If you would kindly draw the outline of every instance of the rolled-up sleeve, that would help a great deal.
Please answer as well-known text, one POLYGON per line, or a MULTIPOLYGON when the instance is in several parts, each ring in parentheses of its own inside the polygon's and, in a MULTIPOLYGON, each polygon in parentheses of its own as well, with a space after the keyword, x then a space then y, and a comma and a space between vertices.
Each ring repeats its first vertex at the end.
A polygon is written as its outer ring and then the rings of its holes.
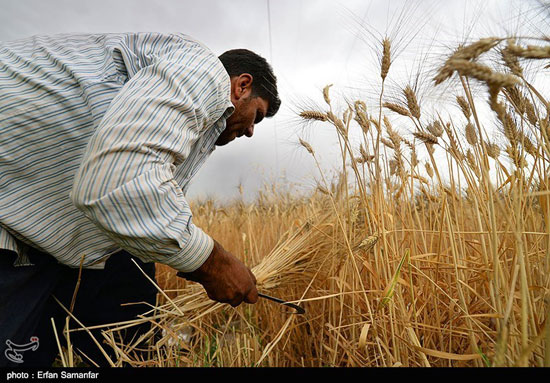
POLYGON ((190 44, 156 59, 152 65, 143 68, 132 77, 113 100, 88 146, 82 163, 75 177, 71 198, 76 207, 122 248, 143 260, 163 263, 183 272, 190 272, 200 267, 208 257, 213 247, 213 240, 193 223, 191 210, 180 186, 174 178, 175 167, 187 158, 191 149, 207 128, 216 122, 226 110, 228 76, 219 60, 210 52, 198 44, 190 44))

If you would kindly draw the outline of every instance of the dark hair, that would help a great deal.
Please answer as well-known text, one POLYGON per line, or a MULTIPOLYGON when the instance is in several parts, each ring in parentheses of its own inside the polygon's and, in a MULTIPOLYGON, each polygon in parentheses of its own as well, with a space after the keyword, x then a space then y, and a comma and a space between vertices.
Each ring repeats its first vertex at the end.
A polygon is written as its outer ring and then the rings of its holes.
POLYGON ((271 65, 262 57, 253 52, 246 49, 235 49, 224 52, 219 58, 228 73, 230 77, 238 76, 244 73, 247 73, 253 76, 252 89, 252 95, 255 97, 260 97, 268 101, 268 108, 266 117, 271 117, 276 114, 280 106, 281 102, 278 95, 277 86, 277 80, 273 72, 271 65))

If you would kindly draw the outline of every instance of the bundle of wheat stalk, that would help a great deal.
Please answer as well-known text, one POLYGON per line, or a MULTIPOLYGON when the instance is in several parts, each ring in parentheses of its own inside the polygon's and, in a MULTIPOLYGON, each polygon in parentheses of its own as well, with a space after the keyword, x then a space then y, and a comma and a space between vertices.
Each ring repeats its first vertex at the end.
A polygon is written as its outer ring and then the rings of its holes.
MULTIPOLYGON (((199 335, 204 335, 202 320, 220 313, 222 317, 228 316, 225 330, 219 333, 220 338, 225 339, 235 316, 242 316, 242 310, 236 310, 225 304, 217 303, 209 299, 201 286, 197 284, 189 284, 183 288, 170 291, 176 297, 171 299, 164 290, 157 286, 165 303, 153 308, 139 319, 122 323, 114 323, 104 326, 103 334, 105 343, 116 351, 117 358, 113 361, 113 365, 129 364, 136 366, 173 366, 178 364, 187 365, 191 364, 188 354, 190 338, 199 335), (117 341, 119 332, 128 327, 137 325, 147 321, 153 324, 151 331, 130 344, 122 344, 117 341), (144 339, 149 340, 150 360, 135 360, 133 352, 137 344, 142 348, 144 339)), ((267 256, 258 255, 259 263, 251 268, 256 277, 258 290, 265 293, 274 292, 285 296, 285 298, 300 303, 316 279, 323 280, 327 278, 326 271, 331 268, 323 269, 331 253, 330 246, 325 246, 330 235, 326 232, 330 225, 327 214, 316 218, 316 223, 311 222, 311 217, 298 227, 292 228, 285 233, 267 256)), ((273 313, 288 317, 287 328, 295 318, 271 303, 265 303, 262 314, 269 318, 273 313)), ((274 339, 272 345, 263 350, 263 354, 256 362, 261 363, 278 341, 274 339)), ((176 279, 173 271, 167 270, 170 274, 162 283, 165 287, 176 279)), ((224 340, 226 348, 228 343, 224 340)))

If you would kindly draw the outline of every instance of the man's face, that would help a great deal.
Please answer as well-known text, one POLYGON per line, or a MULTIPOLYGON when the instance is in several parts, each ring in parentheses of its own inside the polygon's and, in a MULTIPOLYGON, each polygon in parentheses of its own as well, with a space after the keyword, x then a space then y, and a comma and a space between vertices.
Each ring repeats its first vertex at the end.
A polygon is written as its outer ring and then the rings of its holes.
POLYGON ((226 127, 217 140, 215 144, 221 146, 226 144, 241 136, 252 137, 254 130, 254 125, 260 122, 266 115, 268 108, 268 102, 264 99, 260 97, 256 97, 252 96, 251 86, 252 80, 251 75, 242 75, 232 79, 232 102, 235 108, 234 112, 226 121, 226 127))

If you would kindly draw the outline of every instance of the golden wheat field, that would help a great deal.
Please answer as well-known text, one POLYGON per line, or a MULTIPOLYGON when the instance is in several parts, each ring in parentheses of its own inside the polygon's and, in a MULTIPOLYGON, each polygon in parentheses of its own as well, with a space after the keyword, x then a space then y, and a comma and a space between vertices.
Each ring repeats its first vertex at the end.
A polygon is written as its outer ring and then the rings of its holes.
MULTIPOLYGON (((430 81, 437 87, 452 81, 460 86, 452 101, 456 114, 425 114, 413 84, 401 84, 402 95, 387 97, 383 87, 392 74, 392 42, 390 38, 379 40, 379 78, 382 90, 375 100, 340 100, 346 107, 336 109, 330 85, 323 90, 324 106, 298 112, 304 124, 332 129, 337 133, 341 156, 340 173, 337 179, 321 173, 316 190, 301 196, 271 188, 252 202, 238 201, 224 205, 209 201, 193 204, 194 222, 252 268, 260 291, 298 304, 306 309, 305 315, 295 315, 266 300, 235 308, 210 301, 201 286, 175 277, 175 270, 158 264, 159 304, 137 321, 105 327, 103 347, 115 347, 118 359, 112 365, 161 366, 393 367, 468 366, 550 366, 550 168, 550 102, 530 72, 548 70, 550 43, 547 37, 488 37, 452 48, 430 81), (142 321, 152 321, 148 360, 136 360, 132 353, 134 345, 117 343, 118 330, 142 321), (496 129, 505 139, 496 141, 491 131, 496 129)), ((317 162, 318 152, 304 138, 299 142, 312 161, 317 162)))
MULTIPOLYGON (((119 359, 112 364, 128 363, 135 366, 477 366, 550 366, 549 296, 550 239, 548 165, 550 150, 548 101, 523 74, 527 62, 550 59, 550 46, 546 39, 527 39, 485 38, 453 50, 434 78, 435 84, 455 79, 463 88, 456 96, 456 108, 462 113, 451 118, 424 116, 413 87, 404 85, 402 103, 386 102, 382 91, 378 110, 370 112, 362 100, 348 101, 347 110, 333 110, 329 85, 324 90, 325 108, 301 111, 300 116, 309 123, 323 124, 337 130, 341 151, 341 172, 338 180, 321 177, 316 191, 300 197, 274 190, 261 193, 256 201, 219 205, 210 200, 193 206, 196 223, 233 253, 241 256, 257 277, 259 291, 298 303, 306 309, 305 315, 293 315, 272 302, 261 300, 255 305, 242 305, 236 309, 210 301, 200 286, 175 277, 175 270, 158 265, 159 303, 142 321, 154 321, 148 361, 132 359, 132 345, 117 344, 117 330, 133 323, 106 327, 105 341, 116 349, 119 359), (492 142, 479 112, 480 105, 488 105, 506 142, 492 142), (501 62, 491 67, 478 60, 489 52, 498 54, 501 62), (349 140, 351 131, 359 132, 363 140, 358 147, 349 140), (396 118, 406 122, 407 134, 391 125, 396 118), (485 86, 484 92, 472 93, 473 84, 485 86)), ((381 41, 380 82, 391 74, 391 40, 381 41)), ((307 141, 299 141, 315 162, 318 154, 307 141)))

